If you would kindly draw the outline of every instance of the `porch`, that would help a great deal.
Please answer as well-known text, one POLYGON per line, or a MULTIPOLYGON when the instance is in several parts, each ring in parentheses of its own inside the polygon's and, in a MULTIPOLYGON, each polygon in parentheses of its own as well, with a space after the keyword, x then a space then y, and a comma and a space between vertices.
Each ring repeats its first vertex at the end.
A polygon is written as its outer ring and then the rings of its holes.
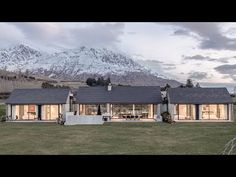
POLYGON ((146 121, 154 121, 154 118, 156 118, 161 115, 160 114, 160 104, 108 104, 110 103, 104 104, 78 104, 77 109, 77 110, 78 115, 86 115, 90 116, 99 115, 107 115, 114 121, 141 121, 139 120, 146 121))
POLYGON ((30 123, 54 123, 58 121, 55 120, 7 120, 6 122, 22 123, 27 123, 25 122, 30 123))
POLYGON ((112 118, 107 122, 156 122, 156 120, 154 119, 116 119, 112 118))

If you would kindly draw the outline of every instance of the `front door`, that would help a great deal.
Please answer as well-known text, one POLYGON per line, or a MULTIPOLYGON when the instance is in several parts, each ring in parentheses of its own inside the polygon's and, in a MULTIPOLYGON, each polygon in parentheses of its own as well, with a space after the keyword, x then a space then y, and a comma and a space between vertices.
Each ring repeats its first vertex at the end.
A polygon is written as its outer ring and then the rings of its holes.
POLYGON ((199 105, 196 105, 196 120, 199 120, 199 105))
POLYGON ((38 120, 41 120, 42 119, 41 115, 41 111, 42 105, 38 105, 38 120))

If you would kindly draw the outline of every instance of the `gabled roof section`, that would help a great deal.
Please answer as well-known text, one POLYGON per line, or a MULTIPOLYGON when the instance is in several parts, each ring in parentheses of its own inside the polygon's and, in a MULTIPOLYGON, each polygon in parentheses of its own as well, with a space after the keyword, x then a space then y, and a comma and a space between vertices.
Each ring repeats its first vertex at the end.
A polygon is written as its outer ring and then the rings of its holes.
POLYGON ((48 89, 44 88, 46 89, 17 89, 13 90, 13 91, 9 97, 6 101, 6 104, 65 104, 69 95, 69 89, 58 88, 54 88, 48 89))
POLYGON ((79 87, 77 94, 76 101, 77 103, 86 104, 110 103, 114 103, 120 104, 124 103, 128 104, 137 103, 144 103, 148 104, 155 103, 161 103, 162 101, 160 87, 156 86, 112 86, 112 90, 110 91, 107 90, 107 87, 79 87))
POLYGON ((172 88, 168 89, 169 102, 172 104, 184 103, 189 104, 205 104, 224 103, 232 103, 233 101, 229 93, 226 88, 172 88))

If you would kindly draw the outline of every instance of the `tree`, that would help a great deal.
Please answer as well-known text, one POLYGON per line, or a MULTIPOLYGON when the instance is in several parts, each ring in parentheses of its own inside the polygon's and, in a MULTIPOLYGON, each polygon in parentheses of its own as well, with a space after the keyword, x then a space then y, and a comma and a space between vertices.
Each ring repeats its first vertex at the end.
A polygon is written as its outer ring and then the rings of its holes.
POLYGON ((54 85, 49 83, 50 82, 43 82, 41 86, 43 88, 54 88, 54 85))
POLYGON ((102 79, 99 77, 96 82, 96 85, 102 85, 102 79))
POLYGON ((198 82, 195 87, 200 88, 200 84, 198 82))
POLYGON ((110 77, 108 77, 105 81, 105 86, 108 86, 109 84, 110 82, 111 84, 110 77))
POLYGON ((168 90, 168 88, 172 87, 167 83, 165 87, 164 86, 164 90, 168 90))
POLYGON ((86 81, 86 83, 88 86, 92 86, 96 85, 96 79, 92 78, 88 78, 86 81))
POLYGON ((99 103, 98 108, 97 115, 101 115, 101 108, 99 103))
POLYGON ((185 85, 182 84, 178 87, 182 88, 185 88, 185 85))
POLYGON ((187 79, 186 86, 186 87, 193 88, 194 87, 193 83, 191 79, 187 79))
POLYGON ((26 69, 25 74, 28 79, 29 76, 29 71, 30 70, 26 69))

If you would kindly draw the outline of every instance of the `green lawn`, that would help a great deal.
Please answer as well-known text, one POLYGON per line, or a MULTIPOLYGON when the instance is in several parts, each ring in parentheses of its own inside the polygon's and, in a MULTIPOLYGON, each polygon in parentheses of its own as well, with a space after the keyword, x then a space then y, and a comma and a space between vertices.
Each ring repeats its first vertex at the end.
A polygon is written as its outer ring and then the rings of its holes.
POLYGON ((164 123, 106 123, 103 125, 87 125, 65 126, 56 125, 55 123, 0 123, 0 154, 220 154, 224 148, 225 144, 236 135, 236 123, 177 123, 172 125, 164 123))

